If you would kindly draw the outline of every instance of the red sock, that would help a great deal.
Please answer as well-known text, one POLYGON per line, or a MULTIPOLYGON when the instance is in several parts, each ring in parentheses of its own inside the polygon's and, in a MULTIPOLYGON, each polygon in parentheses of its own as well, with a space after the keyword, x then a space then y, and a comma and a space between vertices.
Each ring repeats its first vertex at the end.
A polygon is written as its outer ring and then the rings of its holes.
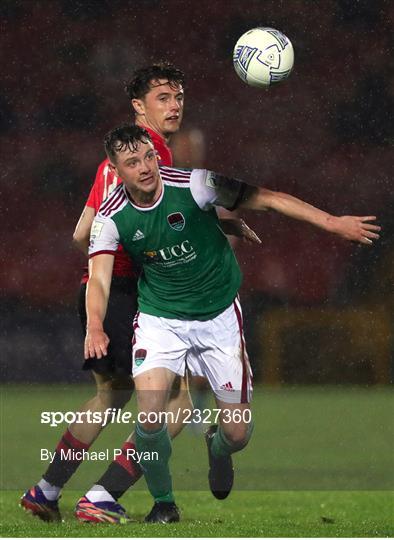
POLYGON ((133 442, 125 442, 122 447, 122 452, 110 465, 104 475, 95 483, 102 486, 117 500, 121 496, 134 484, 137 482, 142 475, 142 472, 140 467, 133 456, 133 449, 135 452, 135 446, 133 442))
POLYGON ((53 461, 49 466, 43 477, 46 481, 55 486, 62 487, 71 477, 75 472, 83 460, 83 452, 88 450, 91 445, 82 442, 75 438, 67 428, 56 448, 55 456, 53 461))

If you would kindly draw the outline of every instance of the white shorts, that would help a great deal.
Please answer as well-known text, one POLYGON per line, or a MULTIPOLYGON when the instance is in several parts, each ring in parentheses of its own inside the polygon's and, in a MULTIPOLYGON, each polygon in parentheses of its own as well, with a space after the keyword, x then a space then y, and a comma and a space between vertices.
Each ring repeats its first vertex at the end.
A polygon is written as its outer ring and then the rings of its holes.
POLYGON ((163 318, 138 312, 134 320, 133 359, 133 377, 155 368, 164 367, 179 375, 184 376, 186 367, 195 375, 206 377, 216 397, 223 402, 232 403, 246 403, 251 400, 252 390, 252 373, 246 350, 243 330, 242 313, 239 300, 235 299, 227 309, 215 318, 207 321, 191 321, 163 318))

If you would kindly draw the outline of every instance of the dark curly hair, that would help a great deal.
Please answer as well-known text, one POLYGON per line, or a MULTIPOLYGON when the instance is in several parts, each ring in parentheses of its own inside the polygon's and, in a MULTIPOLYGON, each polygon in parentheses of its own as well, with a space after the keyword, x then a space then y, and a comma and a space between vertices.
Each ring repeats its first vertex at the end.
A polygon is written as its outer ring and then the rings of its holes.
POLYGON ((170 86, 177 86, 179 85, 184 86, 185 81, 185 77, 183 72, 167 62, 162 62, 155 64, 136 70, 131 80, 125 85, 125 90, 130 99, 141 99, 148 93, 151 88, 151 82, 160 79, 165 79, 169 81, 170 86))
POLYGON ((116 154, 125 150, 128 148, 132 151, 136 151, 139 143, 141 142, 145 143, 149 141, 151 142, 151 138, 148 132, 143 128, 135 124, 123 124, 107 133, 104 138, 104 145, 106 153, 109 159, 113 161, 116 159, 116 154))

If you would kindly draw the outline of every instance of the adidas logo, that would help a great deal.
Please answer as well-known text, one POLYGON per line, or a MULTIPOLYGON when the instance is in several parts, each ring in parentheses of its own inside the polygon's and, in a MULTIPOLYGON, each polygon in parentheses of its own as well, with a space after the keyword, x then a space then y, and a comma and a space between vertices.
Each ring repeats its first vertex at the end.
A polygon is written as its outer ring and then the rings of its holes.
POLYGON ((220 389, 226 390, 232 392, 234 392, 235 391, 231 383, 232 382, 228 382, 220 386, 220 389))
POLYGON ((134 235, 132 239, 132 241, 137 241, 142 239, 145 238, 143 232, 138 229, 137 230, 134 235))

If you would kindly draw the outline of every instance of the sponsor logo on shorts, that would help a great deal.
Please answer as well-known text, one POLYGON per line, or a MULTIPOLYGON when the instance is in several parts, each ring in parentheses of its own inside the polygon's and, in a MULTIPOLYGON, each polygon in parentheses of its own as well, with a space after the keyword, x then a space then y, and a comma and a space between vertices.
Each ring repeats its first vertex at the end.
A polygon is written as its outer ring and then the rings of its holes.
POLYGON ((233 392, 235 391, 233 387, 231 382, 228 382, 220 386, 220 390, 221 389, 228 391, 233 392))
POLYGON ((171 228, 172 228, 177 231, 181 231, 184 229, 185 223, 185 219, 182 213, 180 212, 177 212, 170 214, 167 216, 167 220, 171 228))
POLYGON ((137 367, 141 366, 147 355, 147 350, 143 349, 139 349, 135 352, 134 356, 134 360, 137 367))

